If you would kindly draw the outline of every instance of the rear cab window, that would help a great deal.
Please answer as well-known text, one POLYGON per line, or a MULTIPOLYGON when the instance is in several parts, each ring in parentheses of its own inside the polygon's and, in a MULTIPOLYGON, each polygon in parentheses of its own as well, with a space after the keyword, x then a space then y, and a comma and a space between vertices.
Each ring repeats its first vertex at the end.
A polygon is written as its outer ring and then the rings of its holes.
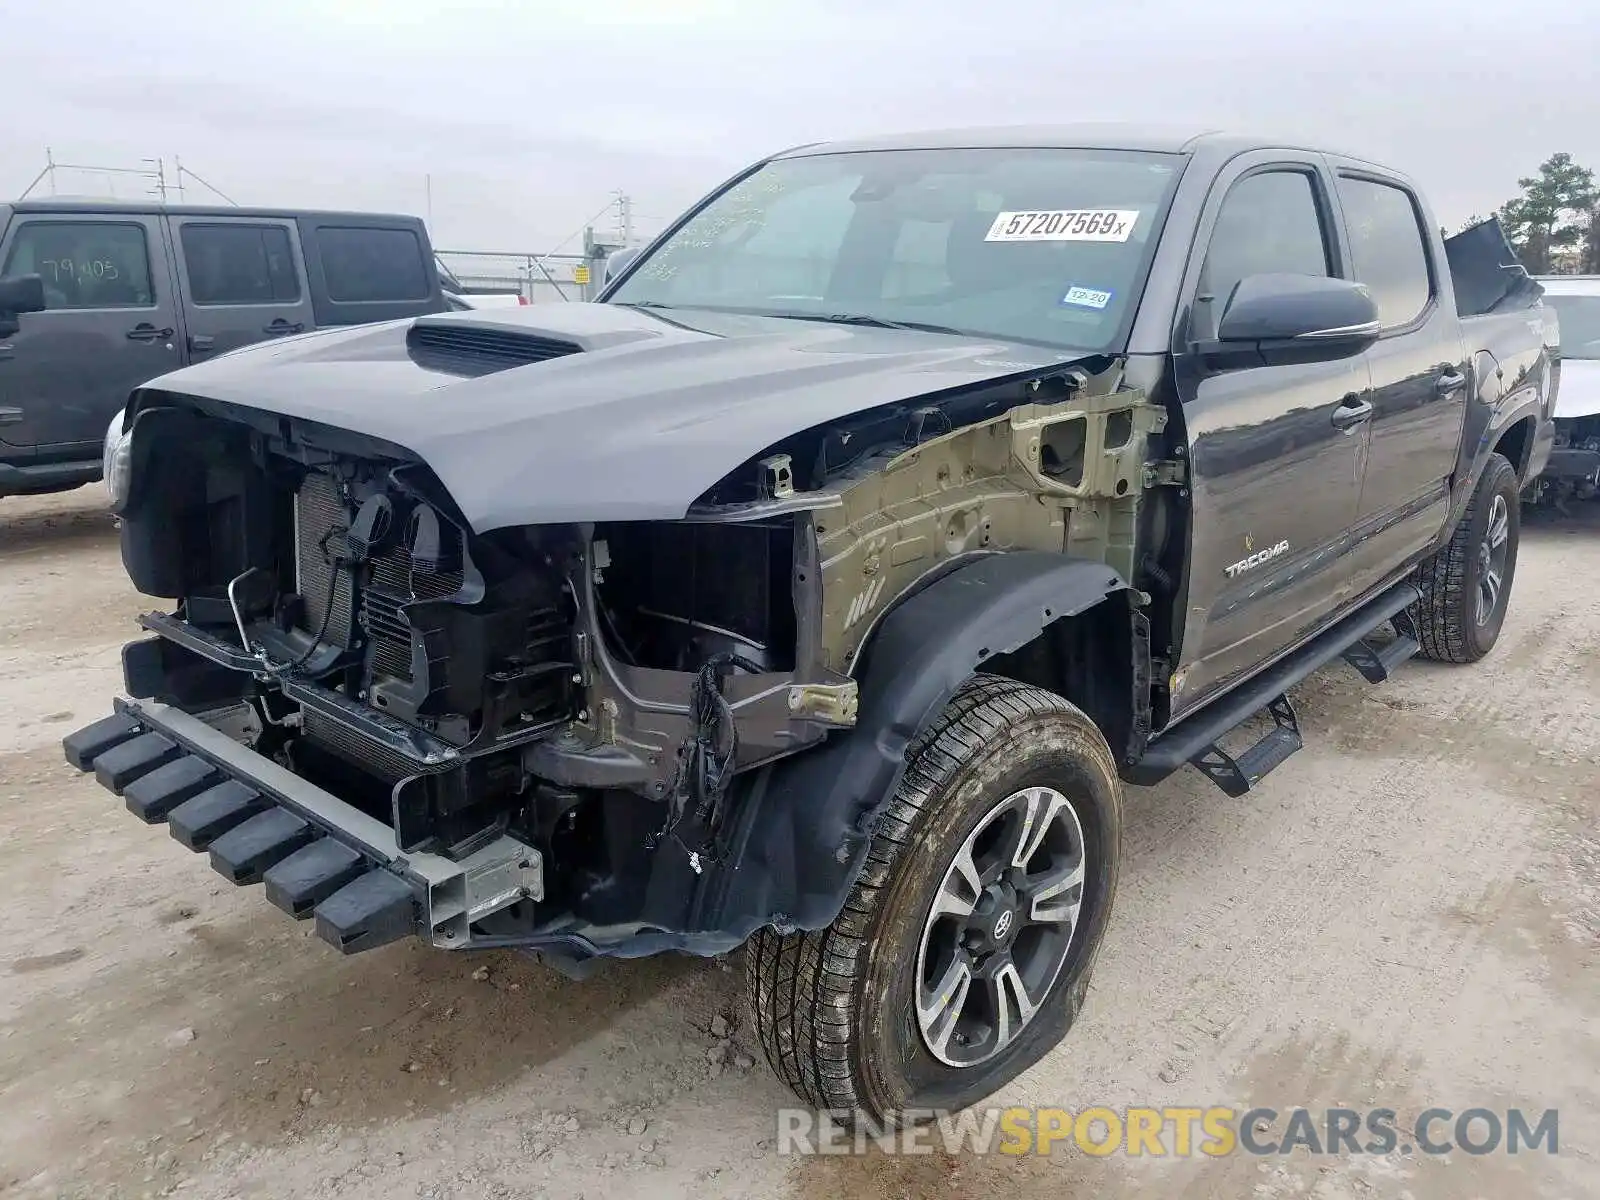
POLYGON ((43 282, 47 311, 153 307, 155 298, 145 227, 135 223, 59 220, 26 220, 18 226, 0 275, 39 274, 43 282))
POLYGON ((1353 277, 1371 290, 1385 331, 1407 327, 1422 317, 1434 298, 1433 274, 1418 205, 1410 192, 1397 184, 1341 173, 1337 183, 1347 231, 1353 277))

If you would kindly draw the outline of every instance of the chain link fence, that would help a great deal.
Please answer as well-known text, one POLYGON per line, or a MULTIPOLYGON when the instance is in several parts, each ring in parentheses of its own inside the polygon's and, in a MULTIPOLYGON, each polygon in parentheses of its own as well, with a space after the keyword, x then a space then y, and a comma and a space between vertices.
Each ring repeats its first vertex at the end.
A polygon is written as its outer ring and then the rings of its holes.
POLYGON ((590 300, 599 290, 603 273, 603 259, 579 254, 535 254, 529 253, 441 250, 435 252, 442 265, 468 290, 501 292, 520 295, 529 303, 590 300))

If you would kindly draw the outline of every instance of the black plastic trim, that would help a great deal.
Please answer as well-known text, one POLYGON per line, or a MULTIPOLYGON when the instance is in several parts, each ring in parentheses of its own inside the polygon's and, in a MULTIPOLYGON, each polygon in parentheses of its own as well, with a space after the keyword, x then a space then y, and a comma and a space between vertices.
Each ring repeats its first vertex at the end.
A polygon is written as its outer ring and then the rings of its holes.
POLYGON ((1337 658, 1381 624, 1421 599, 1416 587, 1409 582, 1395 586, 1346 615, 1320 635, 1223 696, 1168 729, 1150 743, 1143 758, 1123 775, 1130 782, 1143 785, 1156 784, 1191 761, 1211 744, 1316 670, 1337 658))

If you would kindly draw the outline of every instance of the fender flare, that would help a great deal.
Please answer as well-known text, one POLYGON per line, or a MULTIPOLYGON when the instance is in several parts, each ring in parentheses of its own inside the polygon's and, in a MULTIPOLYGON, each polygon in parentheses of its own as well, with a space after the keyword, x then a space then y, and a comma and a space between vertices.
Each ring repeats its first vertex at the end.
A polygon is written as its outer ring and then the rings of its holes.
POLYGON ((758 770, 738 814, 730 865, 717 896, 706 896, 700 929, 718 929, 738 943, 769 923, 781 932, 821 929, 836 917, 863 868, 877 821, 891 800, 905 770, 905 751, 915 736, 985 661, 1021 648, 1057 620, 1078 615, 1132 588, 1116 571, 1099 561, 1043 552, 1017 551, 984 556, 956 569, 899 602, 883 619, 862 660, 857 725, 817 747, 758 770))
POLYGON ((1502 434, 1516 424, 1530 418, 1534 421, 1534 434, 1529 443, 1529 461, 1513 463, 1523 484, 1532 481, 1533 456, 1547 449, 1553 426, 1536 382, 1545 379, 1545 371, 1558 369, 1546 349, 1537 358, 1539 369, 1506 384, 1497 373, 1488 374, 1488 366, 1499 367, 1492 350, 1482 350, 1473 359, 1472 380, 1475 389, 1467 401, 1448 517, 1433 548, 1445 545, 1454 531, 1502 434))

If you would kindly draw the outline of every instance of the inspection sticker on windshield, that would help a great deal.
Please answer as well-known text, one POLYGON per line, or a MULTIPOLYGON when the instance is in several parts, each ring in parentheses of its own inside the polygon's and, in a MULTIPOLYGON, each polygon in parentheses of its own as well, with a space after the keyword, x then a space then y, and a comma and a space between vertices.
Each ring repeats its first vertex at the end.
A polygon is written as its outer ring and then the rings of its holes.
POLYGON ((1105 309, 1113 298, 1113 291, 1096 289, 1075 285, 1068 289, 1059 302, 1060 304, 1099 310, 1105 309))
POLYGON ((1003 211, 997 215, 984 240, 991 242, 1014 241, 1077 241, 1126 242, 1131 235, 1139 214, 1139 210, 1086 209, 1081 210, 1003 211))

